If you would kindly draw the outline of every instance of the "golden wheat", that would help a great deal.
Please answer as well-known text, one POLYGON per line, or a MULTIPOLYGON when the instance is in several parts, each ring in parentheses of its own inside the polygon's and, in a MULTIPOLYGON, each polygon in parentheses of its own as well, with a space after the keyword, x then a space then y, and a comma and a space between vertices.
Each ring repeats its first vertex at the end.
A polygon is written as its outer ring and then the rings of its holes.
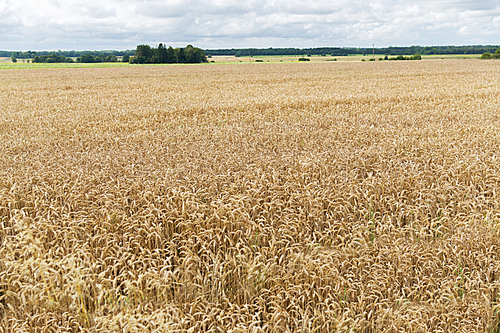
POLYGON ((471 60, 398 63, 354 63, 136 67, 88 69, 3 70, 0 79, 0 332, 88 331, 93 332, 197 332, 486 332, 498 329, 500 290, 500 104, 499 63, 471 60))

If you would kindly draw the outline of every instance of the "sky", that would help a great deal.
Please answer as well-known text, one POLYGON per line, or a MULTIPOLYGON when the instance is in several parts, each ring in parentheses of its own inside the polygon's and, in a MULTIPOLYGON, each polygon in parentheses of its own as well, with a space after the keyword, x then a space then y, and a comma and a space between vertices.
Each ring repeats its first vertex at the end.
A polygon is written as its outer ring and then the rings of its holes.
POLYGON ((242 48, 295 47, 302 48, 327 46, 338 47, 376 47, 422 45, 453 45, 500 44, 500 0, 443 0, 439 1, 423 0, 416 1, 394 0, 257 0, 244 1, 214 0, 36 0, 0 0, 0 50, 117 50, 134 49, 139 43, 156 46, 159 42, 176 47, 190 44, 204 49, 227 48, 242 48))

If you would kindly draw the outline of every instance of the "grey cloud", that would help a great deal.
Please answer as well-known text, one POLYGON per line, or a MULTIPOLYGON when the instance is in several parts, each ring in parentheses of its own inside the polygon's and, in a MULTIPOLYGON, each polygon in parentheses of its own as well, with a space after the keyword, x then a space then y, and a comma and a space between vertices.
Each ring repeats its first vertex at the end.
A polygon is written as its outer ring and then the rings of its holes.
POLYGON ((357 1, 255 0, 237 2, 226 0, 170 0, 166 1, 116 0, 101 1, 93 0, 58 1, 54 0, 5 0, 0 3, 0 49, 58 49, 133 48, 140 43, 154 44, 160 42, 170 43, 177 46, 189 43, 205 48, 290 46, 303 47, 332 45, 339 46, 394 45, 466 44, 479 40, 492 44, 498 43, 495 34, 500 35, 500 7, 495 0, 480 1, 454 0, 433 1, 429 0, 408 1, 404 2, 395 0, 357 1))
POLYGON ((438 1, 437 3, 443 7, 441 8, 450 8, 455 9, 459 11, 472 11, 491 10, 499 7, 498 1, 492 0, 473 1, 465 0, 449 0, 447 1, 438 1))

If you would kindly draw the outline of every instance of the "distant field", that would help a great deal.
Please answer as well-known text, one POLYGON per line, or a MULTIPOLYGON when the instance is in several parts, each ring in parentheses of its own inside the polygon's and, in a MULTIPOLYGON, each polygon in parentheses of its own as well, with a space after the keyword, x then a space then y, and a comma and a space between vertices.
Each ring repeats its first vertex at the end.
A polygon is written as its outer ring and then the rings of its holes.
MULTIPOLYGON (((18 63, 12 63, 11 58, 0 57, 0 69, 43 68, 63 68, 112 67, 117 67, 130 66, 126 63, 105 63, 83 64, 76 63, 68 64, 36 64, 26 63, 26 59, 18 59, 18 63)), ((220 64, 244 63, 249 62, 254 62, 257 60, 261 60, 265 62, 297 62, 299 58, 305 56, 253 56, 249 57, 221 56, 213 56, 207 60, 220 64)), ((372 57, 372 55, 368 55, 364 56, 360 55, 354 55, 352 56, 317 56, 305 57, 310 59, 310 62, 314 62, 347 61, 361 61, 361 58, 368 62, 372 57)), ((479 59, 481 55, 429 55, 427 56, 423 56, 423 59, 479 59)), ((383 58, 386 55, 375 55, 375 59, 383 58)))
POLYGON ((426 60, 365 63, 359 61, 183 66, 131 66, 107 68, 0 70, 0 332, 499 332, 500 283, 500 62, 469 60, 426 60))
MULTIPOLYGON (((309 58, 311 62, 317 62, 334 61, 336 58, 336 61, 360 61, 363 59, 368 62, 374 56, 370 55, 334 56, 316 56, 316 55, 309 57, 302 55, 300 56, 256 56, 250 57, 250 61, 254 61, 258 59, 268 62, 297 62, 299 58, 304 57, 309 58)), ((481 55, 424 55, 422 59, 479 59, 481 55)), ((220 56, 214 56, 208 60, 213 60, 216 62, 249 62, 249 57, 220 56)), ((375 54, 374 58, 378 61, 379 57, 384 59, 385 55, 375 54)), ((392 58, 396 56, 388 56, 392 58)))
POLYGON ((468 54, 466 55, 427 55, 423 56, 423 59, 480 59, 481 55, 482 54, 471 55, 473 54, 468 54))

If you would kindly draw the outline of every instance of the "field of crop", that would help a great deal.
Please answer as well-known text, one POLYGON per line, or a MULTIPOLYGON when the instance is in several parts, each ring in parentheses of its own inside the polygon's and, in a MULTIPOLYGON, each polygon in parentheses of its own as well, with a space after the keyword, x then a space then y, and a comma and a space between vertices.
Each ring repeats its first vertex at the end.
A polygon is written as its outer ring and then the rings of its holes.
MULTIPOLYGON (((258 59, 262 60, 266 62, 297 62, 300 57, 304 57, 308 58, 312 62, 339 61, 339 62, 350 61, 361 61, 363 60, 368 61, 373 58, 375 58, 377 62, 379 58, 383 58, 386 56, 383 54, 368 54, 364 55, 335 56, 328 55, 324 56, 315 55, 309 56, 305 55, 297 56, 257 56, 251 59, 258 59)), ((442 60, 457 59, 480 59, 480 54, 477 55, 473 54, 462 55, 450 54, 444 55, 423 55, 421 59, 438 59, 442 60)), ((237 59, 248 62, 248 55, 247 57, 235 58, 233 59, 237 59)), ((388 57, 394 57, 397 55, 391 55, 388 57)))
POLYGON ((0 70, 0 332, 209 332, 497 332, 500 313, 500 62, 470 60, 412 61, 408 62, 275 64, 14 70, 0 70))

